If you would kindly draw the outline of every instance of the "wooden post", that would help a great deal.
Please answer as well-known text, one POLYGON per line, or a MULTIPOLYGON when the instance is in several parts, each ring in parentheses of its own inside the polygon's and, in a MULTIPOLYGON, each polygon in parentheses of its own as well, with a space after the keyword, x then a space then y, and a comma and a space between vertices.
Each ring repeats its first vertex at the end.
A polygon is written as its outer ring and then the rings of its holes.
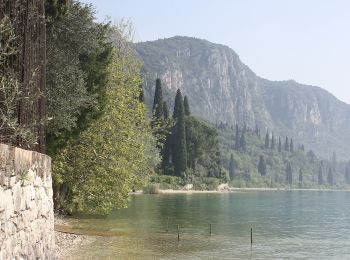
POLYGON ((167 223, 167 227, 166 231, 168 234, 169 230, 169 223, 170 217, 168 217, 167 223))
POLYGON ((210 223, 210 237, 212 234, 212 225, 210 223))
POLYGON ((179 224, 177 225, 178 237, 178 241, 180 241, 180 235, 179 224))
POLYGON ((253 243, 253 229, 251 227, 251 246, 253 243))

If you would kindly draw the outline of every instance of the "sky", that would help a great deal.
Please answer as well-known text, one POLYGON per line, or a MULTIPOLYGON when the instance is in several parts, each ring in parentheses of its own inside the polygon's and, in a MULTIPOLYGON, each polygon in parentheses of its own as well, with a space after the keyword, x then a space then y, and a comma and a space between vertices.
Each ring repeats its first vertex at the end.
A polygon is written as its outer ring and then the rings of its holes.
POLYGON ((272 80, 286 80, 293 79, 300 83, 322 87, 327 90, 346 103, 350 104, 350 1, 345 0, 182 0, 81 0, 85 3, 90 3, 95 7, 98 20, 102 21, 109 17, 114 23, 123 18, 130 19, 134 25, 136 42, 154 40, 178 35, 195 37, 226 45, 230 47, 239 55, 241 60, 253 70, 257 75, 272 80))

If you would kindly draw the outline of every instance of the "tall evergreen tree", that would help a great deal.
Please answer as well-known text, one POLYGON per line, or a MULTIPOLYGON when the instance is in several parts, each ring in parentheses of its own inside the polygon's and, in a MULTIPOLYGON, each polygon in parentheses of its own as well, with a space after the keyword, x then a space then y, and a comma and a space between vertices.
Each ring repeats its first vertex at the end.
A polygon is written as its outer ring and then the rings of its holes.
POLYGON ((285 151, 289 152, 289 141, 287 135, 286 137, 284 147, 285 151))
POLYGON ((259 172, 261 176, 266 176, 266 164, 263 156, 261 154, 259 161, 258 168, 258 172, 259 172))
POLYGON ((346 164, 345 175, 345 179, 347 184, 350 184, 350 161, 346 164))
POLYGON ((292 178, 293 180, 292 175, 292 170, 291 163, 289 162, 287 163, 286 172, 286 180, 289 185, 292 185, 292 178))
POLYGON ((303 184, 303 172, 301 168, 300 167, 299 174, 299 187, 301 188, 303 184))
POLYGON ((236 128, 235 139, 235 150, 238 151, 240 150, 240 139, 239 132, 239 128, 238 124, 236 124, 236 128))
POLYGON ((319 185, 323 185, 324 183, 323 179, 323 175, 322 164, 319 168, 318 175, 318 183, 319 185))
POLYGON ((156 80, 156 85, 154 98, 152 110, 153 114, 155 118, 160 119, 163 117, 163 97, 162 92, 161 81, 158 77, 156 80))
POLYGON ((240 150, 244 152, 246 151, 246 144, 245 135, 245 131, 242 131, 240 139, 240 150))
POLYGON ((327 181, 330 186, 333 186, 334 184, 334 177, 332 168, 330 166, 327 177, 327 181))
POLYGON ((233 180, 233 179, 235 176, 235 163, 233 158, 233 154, 231 154, 229 166, 229 175, 231 180, 233 180))
POLYGON ((164 100, 163 105, 163 109, 164 119, 168 119, 169 117, 169 110, 166 102, 164 100))
POLYGON ((337 157, 335 152, 333 152, 332 157, 332 170, 335 171, 336 171, 337 167, 337 157))
MULTIPOLYGON (((182 98, 178 100, 176 116, 177 120, 175 127, 176 128, 174 142, 174 151, 173 155, 174 161, 174 167, 175 175, 178 176, 184 177, 186 171, 187 161, 186 139, 185 118, 185 114, 184 109, 183 100, 182 98)), ((180 98, 182 93, 178 91, 180 98)))
POLYGON ((278 152, 281 152, 282 150, 282 146, 281 139, 279 136, 278 150, 278 152))
POLYGON ((294 151, 294 147, 293 140, 291 137, 290 142, 290 149, 289 149, 292 154, 294 151))
POLYGON ((274 134, 272 131, 271 145, 271 149, 274 150, 275 148, 275 139, 274 134))
POLYGON ((255 128, 255 132, 256 136, 260 139, 260 131, 258 125, 256 124, 255 128))
POLYGON ((267 130, 265 138, 265 149, 268 149, 269 147, 270 140, 269 131, 267 130))
POLYGON ((184 99, 184 106, 185 114, 186 116, 190 116, 190 109, 189 102, 187 96, 185 96, 184 99))
POLYGON ((173 117, 174 119, 178 118, 179 114, 179 110, 181 105, 183 106, 183 100, 182 95, 180 90, 178 89, 176 94, 174 106, 173 117))

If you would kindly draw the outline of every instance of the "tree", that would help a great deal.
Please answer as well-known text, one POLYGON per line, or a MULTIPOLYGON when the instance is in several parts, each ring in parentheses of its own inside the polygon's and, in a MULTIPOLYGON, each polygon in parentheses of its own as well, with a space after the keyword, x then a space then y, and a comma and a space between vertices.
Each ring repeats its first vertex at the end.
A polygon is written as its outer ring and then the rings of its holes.
POLYGON ((268 130, 267 130, 265 138, 265 149, 267 149, 271 146, 269 146, 270 138, 268 130))
POLYGON ((53 168, 54 177, 56 181, 67 186, 69 191, 66 199, 65 208, 69 211, 84 211, 89 213, 108 214, 111 210, 127 206, 128 194, 134 185, 140 186, 145 177, 149 175, 160 161, 159 153, 155 147, 155 141, 150 128, 150 123, 147 118, 145 105, 139 101, 141 77, 141 65, 130 48, 129 39, 119 38, 119 46, 108 69, 107 100, 101 115, 75 139, 69 140, 69 145, 56 156, 53 168))
POLYGON ((160 118, 161 120, 164 116, 163 107, 163 97, 161 83, 161 81, 158 77, 156 80, 155 94, 154 97, 152 110, 153 114, 154 117, 159 120, 160 118))
POLYGON ((299 174, 299 187, 301 188, 303 184, 303 172, 301 168, 300 167, 299 174))
POLYGON ((266 176, 266 164, 263 156, 261 154, 259 161, 258 168, 258 172, 259 172, 261 176, 266 176))
POLYGON ((271 145, 271 149, 274 150, 275 148, 275 139, 273 131, 272 134, 271 145))
POLYGON ((322 165, 319 166, 318 177, 318 183, 319 185, 323 185, 324 183, 323 178, 323 174, 322 165))
POLYGON ((281 152, 282 150, 281 138, 279 136, 278 150, 278 152, 281 152))
POLYGON ((164 119, 169 119, 169 112, 168 107, 166 102, 164 100, 163 105, 163 109, 164 119))
POLYGON ((239 128, 238 124, 236 124, 236 128, 235 139, 235 150, 238 151, 240 150, 240 141, 239 132, 239 128))
POLYGON ((285 151, 289 152, 290 151, 289 146, 289 142, 288 137, 286 137, 284 147, 285 151))
POLYGON ((245 131, 242 131, 239 143, 240 145, 240 150, 244 152, 246 151, 246 144, 245 135, 245 131))
POLYGON ((255 126, 255 132, 256 136, 260 139, 260 130, 257 124, 255 126))
POLYGON ((290 142, 290 152, 293 153, 294 151, 294 147, 293 140, 291 137, 290 142))
POLYGON ((190 116, 190 108, 187 96, 185 96, 184 99, 184 106, 185 114, 186 116, 190 116))
POLYGON ((181 104, 183 107, 183 100, 182 95, 180 90, 178 88, 176 95, 174 105, 173 118, 176 119, 177 119, 179 115, 179 111, 181 104))
POLYGON ((337 157, 335 152, 333 152, 332 159, 332 170, 335 171, 336 171, 337 167, 337 157))
POLYGON ((174 167, 175 175, 178 176, 184 177, 186 171, 187 163, 186 139, 185 118, 184 106, 182 96, 181 98, 181 93, 178 89, 178 93, 175 100, 175 105, 176 110, 174 110, 175 115, 177 120, 175 127, 174 150, 173 156, 174 160, 174 167), (178 103, 176 103, 177 100, 178 103))
POLYGON ((334 184, 334 177, 332 168, 330 166, 327 177, 327 181, 330 186, 333 186, 334 184))
POLYGON ((233 180, 233 179, 235 176, 235 162, 233 156, 233 155, 232 153, 230 157, 229 170, 229 175, 231 180, 233 180))
POLYGON ((293 179, 292 174, 293 176, 291 164, 292 163, 288 162, 286 168, 286 178, 287 184, 292 185, 293 179))
POLYGON ((347 184, 350 184, 350 161, 348 162, 347 162, 345 170, 345 179, 347 184))

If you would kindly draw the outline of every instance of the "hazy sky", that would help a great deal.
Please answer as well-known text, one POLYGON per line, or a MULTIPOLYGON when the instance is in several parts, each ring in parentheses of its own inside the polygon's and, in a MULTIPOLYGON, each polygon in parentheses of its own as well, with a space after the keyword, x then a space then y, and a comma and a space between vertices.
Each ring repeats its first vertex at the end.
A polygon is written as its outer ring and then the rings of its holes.
POLYGON ((293 79, 301 83, 319 86, 328 90, 340 99, 350 104, 350 1, 346 0, 184 0, 83 0, 83 2, 92 3, 96 8, 98 18, 102 20, 108 16, 114 21, 124 18, 130 18, 133 22, 136 30, 135 41, 144 41, 170 37, 177 35, 190 36, 206 39, 213 42, 227 45, 237 52, 243 62, 260 76, 273 80, 282 80, 293 79))

